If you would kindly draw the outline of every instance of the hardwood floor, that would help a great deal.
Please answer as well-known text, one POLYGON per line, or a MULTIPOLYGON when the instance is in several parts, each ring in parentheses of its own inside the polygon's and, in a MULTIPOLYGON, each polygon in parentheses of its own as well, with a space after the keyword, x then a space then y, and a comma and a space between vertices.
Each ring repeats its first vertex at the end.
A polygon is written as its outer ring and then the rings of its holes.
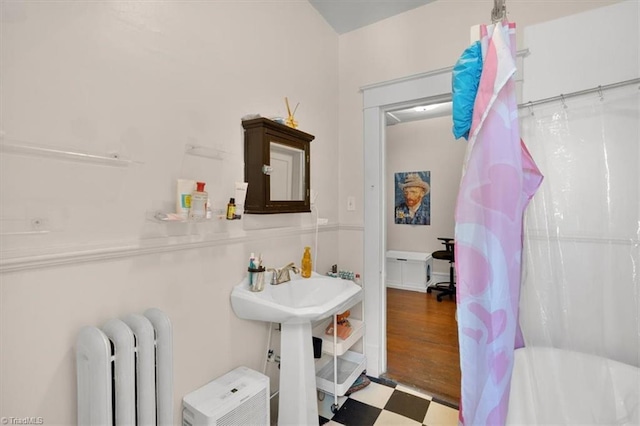
POLYGON ((387 288, 387 372, 384 376, 399 383, 418 388, 433 396, 457 406, 460 398, 460 374, 457 324, 455 318, 456 301, 447 298, 438 304, 435 293, 430 294, 387 288))

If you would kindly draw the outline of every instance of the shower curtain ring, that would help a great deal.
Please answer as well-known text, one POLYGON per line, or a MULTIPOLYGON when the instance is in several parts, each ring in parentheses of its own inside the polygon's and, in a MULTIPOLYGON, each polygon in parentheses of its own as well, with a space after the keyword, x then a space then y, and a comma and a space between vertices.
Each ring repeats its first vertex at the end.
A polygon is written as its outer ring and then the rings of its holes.
POLYGON ((528 103, 528 108, 531 116, 534 116, 535 115, 533 109, 533 104, 530 100, 528 103))
POLYGON ((604 101, 604 96, 602 91, 602 87, 600 84, 598 87, 598 93, 600 100, 600 101, 604 101))
POLYGON ((565 109, 567 109, 567 106, 565 102, 565 98, 563 94, 560 95, 562 106, 565 109))

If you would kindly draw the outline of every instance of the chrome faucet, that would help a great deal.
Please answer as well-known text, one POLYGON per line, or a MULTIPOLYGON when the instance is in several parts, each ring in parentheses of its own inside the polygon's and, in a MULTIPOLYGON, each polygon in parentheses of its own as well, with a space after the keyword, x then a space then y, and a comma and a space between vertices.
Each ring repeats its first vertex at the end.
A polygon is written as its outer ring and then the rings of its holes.
POLYGON ((272 268, 267 269, 267 271, 273 272, 271 281, 271 285, 276 285, 284 283, 290 281, 290 270, 297 274, 301 271, 296 267, 294 263, 292 262, 283 267, 278 269, 272 268))

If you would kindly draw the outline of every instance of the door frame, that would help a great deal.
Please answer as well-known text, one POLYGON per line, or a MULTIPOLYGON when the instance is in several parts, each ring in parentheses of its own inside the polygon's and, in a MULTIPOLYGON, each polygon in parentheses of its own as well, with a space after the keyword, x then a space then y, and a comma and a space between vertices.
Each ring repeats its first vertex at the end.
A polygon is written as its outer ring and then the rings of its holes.
POLYGON ((385 286, 386 216, 387 207, 385 182, 386 168, 386 131, 385 112, 392 110, 424 104, 445 102, 451 100, 451 67, 441 69, 362 87, 364 126, 364 234, 363 238, 364 252, 363 272, 365 279, 364 305, 365 337, 365 352, 367 356, 367 374, 377 378, 387 370, 386 344, 386 290, 385 286))

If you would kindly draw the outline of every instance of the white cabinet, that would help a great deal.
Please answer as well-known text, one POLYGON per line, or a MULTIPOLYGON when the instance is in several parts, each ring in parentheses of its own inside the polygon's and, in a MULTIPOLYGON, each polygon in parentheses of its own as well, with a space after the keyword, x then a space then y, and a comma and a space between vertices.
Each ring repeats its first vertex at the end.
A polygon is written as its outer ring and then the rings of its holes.
POLYGON ((399 251, 391 250, 386 252, 386 278, 385 282, 387 287, 423 292, 425 292, 432 278, 432 257, 430 253, 399 251))

